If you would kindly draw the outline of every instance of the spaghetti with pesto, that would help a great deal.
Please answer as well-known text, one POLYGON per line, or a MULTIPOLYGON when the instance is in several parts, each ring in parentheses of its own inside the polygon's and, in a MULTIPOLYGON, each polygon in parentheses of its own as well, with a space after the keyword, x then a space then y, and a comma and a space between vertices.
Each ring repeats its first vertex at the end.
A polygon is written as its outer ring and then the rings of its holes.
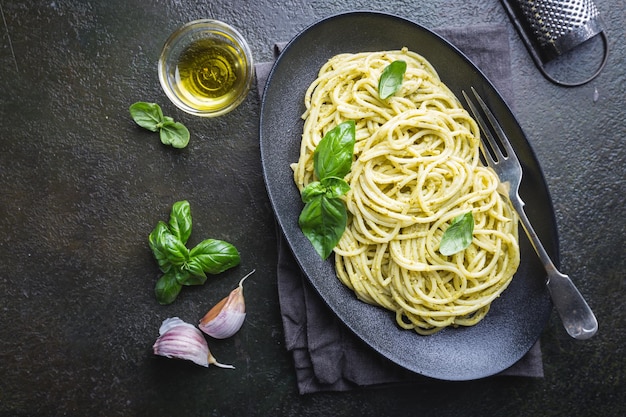
POLYGON ((508 286, 520 262, 517 215, 504 195, 496 174, 480 162, 480 130, 451 91, 441 81, 432 65, 421 56, 404 48, 400 50, 336 55, 323 66, 305 94, 304 125, 299 160, 292 165, 294 180, 300 190, 315 179, 313 164, 313 152, 325 133, 347 119, 356 122, 354 159, 351 171, 345 178, 351 189, 343 198, 348 212, 347 227, 334 250, 337 277, 363 301, 395 312, 397 325, 424 335, 431 334, 449 326, 470 326, 479 322, 487 313, 491 304, 508 286), (455 217, 470 211, 474 219, 473 237, 469 247, 453 255, 443 256, 438 250, 442 235, 455 217), (384 100, 379 98, 377 88, 380 75, 384 68, 396 60, 404 60, 407 66, 401 87, 394 95, 384 100))

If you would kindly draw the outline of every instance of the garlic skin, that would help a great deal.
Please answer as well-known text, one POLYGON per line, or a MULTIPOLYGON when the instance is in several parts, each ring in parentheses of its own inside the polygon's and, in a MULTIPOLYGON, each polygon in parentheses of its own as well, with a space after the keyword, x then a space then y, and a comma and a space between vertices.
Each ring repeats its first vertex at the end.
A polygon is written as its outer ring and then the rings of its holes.
POLYGON ((200 321, 198 326, 201 331, 214 338, 219 339, 224 339, 233 336, 242 326, 246 316, 245 309, 245 302, 243 292, 243 281, 256 271, 253 270, 242 278, 237 288, 231 291, 231 293, 210 309, 200 321))
POLYGON ((207 367, 211 364, 224 368, 234 369, 233 365, 225 365, 217 362, 209 350, 206 340, 200 331, 194 326, 185 322, 177 317, 172 317, 164 320, 159 330, 159 336, 153 346, 153 351, 155 355, 178 359, 189 360, 201 366, 207 367))

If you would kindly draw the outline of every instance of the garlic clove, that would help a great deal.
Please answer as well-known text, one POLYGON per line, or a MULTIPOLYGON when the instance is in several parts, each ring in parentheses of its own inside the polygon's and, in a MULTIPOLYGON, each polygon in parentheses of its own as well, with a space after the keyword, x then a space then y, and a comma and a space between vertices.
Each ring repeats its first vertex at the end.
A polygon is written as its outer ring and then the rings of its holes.
POLYGON ((177 317, 172 317, 163 321, 159 331, 159 336, 153 346, 153 350, 154 354, 170 358, 189 360, 201 366, 207 367, 211 364, 220 367, 234 369, 233 365, 225 365, 218 362, 209 350, 206 340, 200 331, 194 326, 185 322, 177 317))
POLYGON ((253 270, 242 278, 237 288, 231 291, 231 293, 210 309, 200 321, 198 326, 200 330, 212 337, 219 339, 223 339, 233 336, 242 326, 246 316, 245 309, 245 301, 243 293, 243 281, 256 271, 253 270))

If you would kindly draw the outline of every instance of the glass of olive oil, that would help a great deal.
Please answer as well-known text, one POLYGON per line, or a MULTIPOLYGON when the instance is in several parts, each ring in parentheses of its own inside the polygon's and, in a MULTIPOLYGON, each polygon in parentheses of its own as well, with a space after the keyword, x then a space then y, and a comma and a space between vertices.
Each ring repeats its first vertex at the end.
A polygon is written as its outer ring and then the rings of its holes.
POLYGON ((212 117, 224 114, 236 108, 246 97, 251 87, 253 76, 253 61, 251 52, 246 41, 236 29, 222 22, 208 19, 202 19, 185 24, 170 36, 164 45, 158 62, 158 74, 161 85, 168 98, 181 110, 197 116, 212 117))

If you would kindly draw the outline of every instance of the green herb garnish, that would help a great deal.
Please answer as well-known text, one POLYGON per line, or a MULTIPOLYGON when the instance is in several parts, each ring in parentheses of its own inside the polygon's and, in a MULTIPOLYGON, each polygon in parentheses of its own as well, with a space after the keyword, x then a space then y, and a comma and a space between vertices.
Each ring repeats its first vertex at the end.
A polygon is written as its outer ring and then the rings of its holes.
POLYGON ((405 61, 397 60, 391 63, 386 67, 384 69, 379 80, 378 90, 379 92, 379 97, 384 100, 396 93, 398 91, 402 84, 407 65, 405 61))
POLYGON ((315 149, 313 157, 315 174, 319 180, 308 184, 302 191, 301 196, 305 205, 299 217, 299 225, 304 234, 313 245, 318 254, 324 259, 328 258, 333 249, 339 241, 345 229, 347 221, 347 212, 344 202, 339 198, 350 190, 349 184, 343 179, 350 171, 353 159, 355 139, 355 121, 347 121, 340 124, 326 134, 315 149))
POLYGON ((128 108, 134 121, 140 126, 153 132, 159 132, 161 142, 166 145, 170 145, 176 148, 183 148, 187 146, 190 138, 190 134, 187 128, 181 122, 175 122, 170 116, 164 116, 162 111, 159 105, 155 103, 140 102, 136 102, 128 108))
POLYGON ((474 219, 471 211, 454 218, 449 226, 444 233, 441 240, 439 250, 441 254, 447 256, 452 255, 465 249, 471 244, 473 237, 474 223, 474 219))
POLYGON ((155 290, 157 301, 161 304, 170 304, 175 300, 181 290, 182 286, 201 285, 205 283, 207 279, 206 274, 218 274, 239 264, 240 256, 236 248, 230 243, 214 239, 206 239, 190 250, 185 246, 192 230, 192 222, 189 202, 183 200, 175 203, 172 208, 170 215, 169 222, 159 221, 148 237, 149 245, 157 262, 163 274, 156 283, 155 290))

